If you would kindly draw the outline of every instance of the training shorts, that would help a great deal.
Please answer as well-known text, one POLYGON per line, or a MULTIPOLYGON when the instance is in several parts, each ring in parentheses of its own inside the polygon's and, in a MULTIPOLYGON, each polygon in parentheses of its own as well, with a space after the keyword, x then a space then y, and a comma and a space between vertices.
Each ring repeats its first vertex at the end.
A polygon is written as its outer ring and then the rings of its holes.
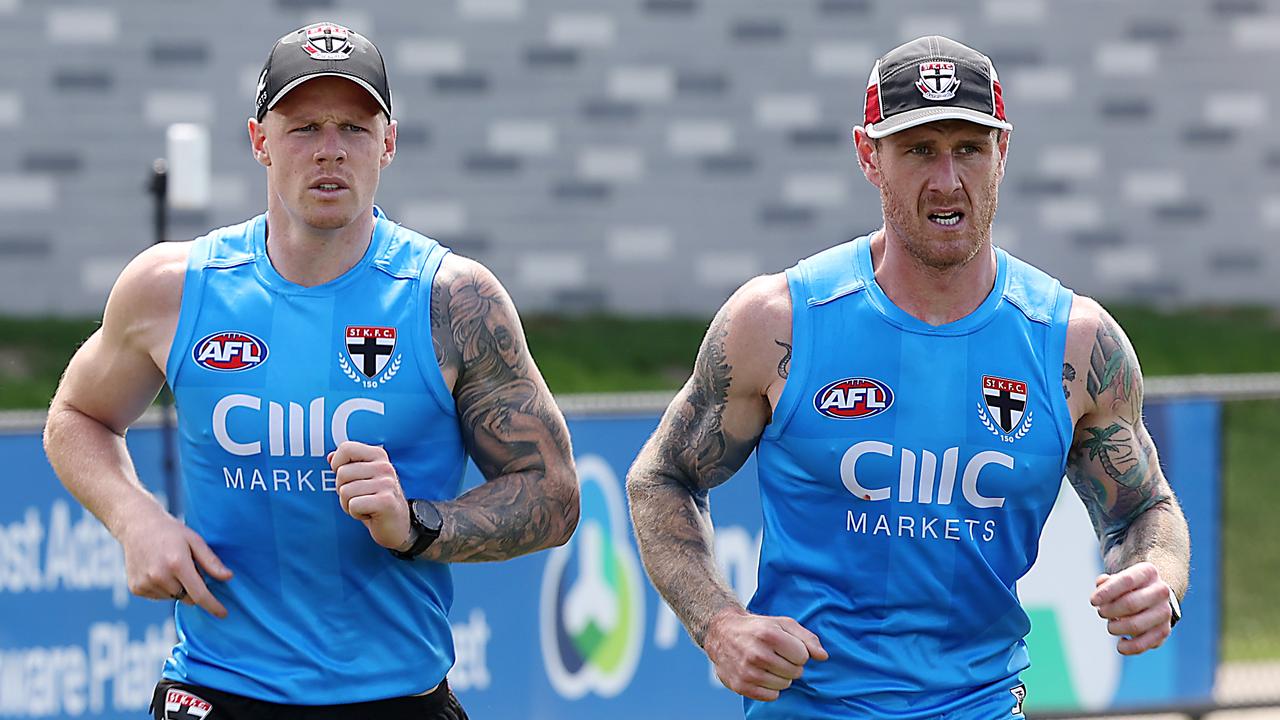
POLYGON ((467 715, 444 681, 432 692, 424 695, 348 704, 307 706, 272 703, 212 689, 163 679, 156 687, 150 711, 154 720, 368 720, 373 717, 382 720, 469 720, 467 715))

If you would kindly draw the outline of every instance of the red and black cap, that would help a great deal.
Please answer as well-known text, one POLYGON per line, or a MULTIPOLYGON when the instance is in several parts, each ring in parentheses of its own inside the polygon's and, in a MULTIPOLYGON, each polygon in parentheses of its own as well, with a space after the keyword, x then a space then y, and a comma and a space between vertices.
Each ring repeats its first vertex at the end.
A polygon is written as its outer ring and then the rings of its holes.
POLYGON ((391 117, 391 98, 383 58, 376 46, 366 37, 333 22, 320 22, 303 27, 284 36, 275 43, 265 63, 259 80, 255 102, 256 116, 259 121, 290 91, 307 80, 322 76, 344 77, 360 85, 374 97, 389 121, 391 117))
POLYGON ((1000 84, 992 62, 987 56, 967 46, 942 36, 926 36, 906 43, 888 52, 877 61, 871 72, 866 93, 864 121, 864 130, 869 137, 878 138, 929 122, 951 119, 965 120, 991 127, 1012 131, 1013 125, 1006 120, 1000 84))

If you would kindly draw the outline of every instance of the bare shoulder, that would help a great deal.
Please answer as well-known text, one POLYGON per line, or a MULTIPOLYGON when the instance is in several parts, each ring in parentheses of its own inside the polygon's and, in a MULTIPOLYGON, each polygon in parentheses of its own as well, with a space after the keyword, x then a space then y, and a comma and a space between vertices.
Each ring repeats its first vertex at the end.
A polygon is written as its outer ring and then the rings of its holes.
POLYGON ((1119 324, 1098 302, 1085 296, 1077 296, 1073 304, 1069 321, 1063 371, 1064 388, 1074 418, 1101 411, 1111 411, 1122 405, 1135 410, 1141 408, 1143 387, 1141 371, 1135 350, 1119 324))
POLYGON ((170 242, 154 246, 141 253, 128 264, 115 283, 108 299, 102 325, 79 349, 69 364, 50 407, 50 423, 60 412, 69 411, 91 416, 120 435, 146 409, 163 382, 163 373, 179 314, 190 242, 170 242))
POLYGON ((791 299, 786 277, 783 272, 755 277, 743 284, 724 305, 728 309, 745 324, 765 334, 776 334, 783 331, 789 338, 791 322, 791 299))
POLYGON ((144 352, 153 357, 158 367, 163 368, 178 319, 188 258, 193 242, 164 242, 153 246, 138 255, 125 267, 112 289, 104 313, 102 333, 109 343, 119 343, 144 352))
POLYGON ((173 313, 175 317, 180 307, 184 279, 192 242, 162 242, 141 252, 126 266, 117 279, 109 296, 103 324, 110 324, 114 317, 127 322, 134 319, 173 313))
POLYGON ((475 302, 487 301, 484 309, 490 311, 508 312, 514 316, 515 309, 505 288, 493 272, 477 261, 450 253, 445 256, 433 281, 433 302, 439 296, 444 302, 440 309, 464 309, 456 306, 460 299, 475 302))
POLYGON ((474 278, 500 286, 499 282, 492 272, 485 266, 476 260, 450 252, 444 256, 434 280, 435 284, 449 284, 461 278, 474 278))
POLYGON ((1109 315, 1100 303, 1090 297, 1078 294, 1074 297, 1069 319, 1067 345, 1067 354, 1071 355, 1073 349, 1085 348, 1087 350, 1091 345, 1105 318, 1109 318, 1109 315))
POLYGON ((773 394, 768 390, 787 378, 791 357, 792 313, 790 294, 785 273, 757 276, 748 281, 735 292, 722 308, 708 335, 718 327, 722 330, 725 351, 747 387, 758 387, 764 394, 773 394))

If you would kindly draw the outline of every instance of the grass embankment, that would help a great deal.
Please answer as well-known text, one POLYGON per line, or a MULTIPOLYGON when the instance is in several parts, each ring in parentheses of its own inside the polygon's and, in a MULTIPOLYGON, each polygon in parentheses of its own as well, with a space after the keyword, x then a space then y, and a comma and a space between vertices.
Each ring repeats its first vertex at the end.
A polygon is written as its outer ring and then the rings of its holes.
POLYGON ((1280 660, 1280 545, 1280 527, 1276 515, 1280 502, 1280 451, 1276 442, 1280 435, 1280 401, 1235 402, 1227 406, 1224 457, 1225 466, 1223 508, 1224 524, 1222 622, 1224 660, 1280 660))
POLYGON ((97 320, 33 319, 0 318, 0 410, 17 409, 41 409, 47 406, 61 374, 72 354, 99 324, 97 320))
MULTIPOLYGON (((1274 516, 1280 505, 1280 449, 1280 402, 1230 403, 1226 411, 1223 658, 1229 661, 1280 657, 1280 525, 1274 516)), ((557 393, 610 392, 676 389, 686 379, 708 319, 629 320, 601 317, 573 318, 530 317, 525 322, 530 346, 552 390, 557 393)), ((1165 314, 1147 309, 1118 306, 1112 311, 1132 339, 1147 376, 1205 373, 1280 372, 1280 315, 1261 309, 1200 310, 1165 314)), ((45 406, 71 353, 96 328, 96 321, 0 319, 0 409, 38 409, 45 406)))

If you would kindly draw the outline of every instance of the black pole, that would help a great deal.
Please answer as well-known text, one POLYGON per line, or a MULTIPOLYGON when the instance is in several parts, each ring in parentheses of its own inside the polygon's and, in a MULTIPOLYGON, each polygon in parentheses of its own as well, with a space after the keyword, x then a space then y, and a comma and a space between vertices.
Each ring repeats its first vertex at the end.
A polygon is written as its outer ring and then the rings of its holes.
MULTIPOLYGON (((167 505, 171 514, 178 516, 181 510, 178 485, 173 413, 173 397, 167 383, 160 391, 158 400, 161 417, 162 465, 167 505)), ((167 238, 168 210, 167 201, 167 161, 161 157, 153 162, 151 179, 148 188, 153 198, 153 210, 154 244, 165 242, 167 238)))

